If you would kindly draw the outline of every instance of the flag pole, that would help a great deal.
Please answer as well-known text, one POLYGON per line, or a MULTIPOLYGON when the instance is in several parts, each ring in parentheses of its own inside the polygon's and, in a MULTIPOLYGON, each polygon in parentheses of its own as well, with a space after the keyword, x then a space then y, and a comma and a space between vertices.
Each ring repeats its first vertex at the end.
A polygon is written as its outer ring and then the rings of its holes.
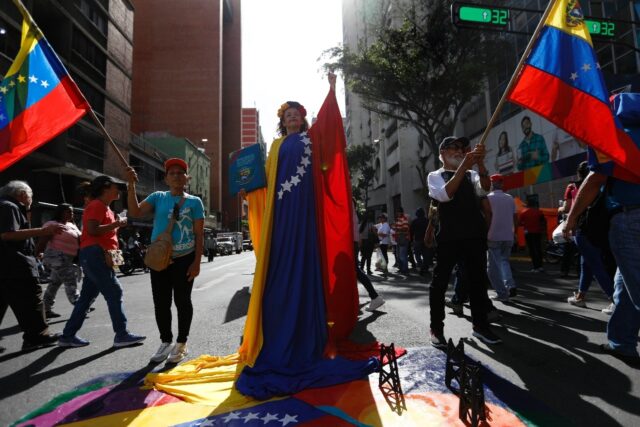
POLYGON ((484 145, 489 133, 493 127, 506 101, 507 97, 514 85, 534 45, 537 40, 546 20, 555 4, 559 0, 550 0, 528 44, 525 49, 507 86, 482 135, 478 144, 484 145))
MULTIPOLYGON (((89 108, 90 115, 101 132, 106 138, 125 167, 129 167, 129 164, 103 125, 100 121, 91 105, 82 92, 78 89, 78 93, 82 96, 83 100, 89 108)), ((41 30, 24 5, 21 0, 12 0, 21 13, 24 19, 28 19, 30 25, 34 27, 40 35, 40 36, 44 38, 44 34, 41 30)), ((67 73, 68 78, 72 81, 75 86, 78 87, 76 83, 73 79, 71 75, 67 73)))

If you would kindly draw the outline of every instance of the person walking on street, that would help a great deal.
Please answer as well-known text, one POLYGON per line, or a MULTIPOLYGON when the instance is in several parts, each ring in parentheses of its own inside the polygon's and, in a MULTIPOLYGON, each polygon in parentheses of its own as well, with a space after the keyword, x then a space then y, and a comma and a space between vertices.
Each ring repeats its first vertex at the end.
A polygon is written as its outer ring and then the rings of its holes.
POLYGON ((166 230, 172 214, 176 222, 171 232, 173 246, 172 261, 166 269, 161 271, 151 270, 150 274, 156 321, 159 329, 161 344, 157 351, 151 358, 151 362, 161 362, 168 358, 169 363, 179 363, 188 355, 187 341, 193 316, 193 307, 191 297, 194 280, 199 274, 204 242, 204 210, 201 198, 185 193, 189 179, 187 162, 178 158, 170 158, 165 163, 165 182, 169 187, 169 191, 153 193, 139 203, 136 196, 135 185, 138 176, 133 168, 128 168, 128 204, 130 214, 134 217, 144 217, 154 212, 154 223, 151 240, 155 241, 158 236, 166 230), (175 346, 173 344, 171 308, 172 298, 175 302, 178 316, 178 334, 175 346))
MULTIPOLYGON (((357 256, 354 255, 357 280, 364 286, 370 298, 370 302, 366 309, 366 310, 371 312, 376 310, 386 302, 376 291, 371 281, 361 268, 358 261, 357 256)), ((356 211, 354 204, 353 209, 353 218, 354 250, 354 254, 357 254, 360 241, 361 241, 356 211)))
POLYGON ((428 270, 428 266, 426 261, 425 246, 424 241, 428 223, 424 209, 421 207, 416 210, 416 218, 411 222, 410 229, 410 239, 413 246, 413 250, 417 266, 420 275, 424 275, 428 270))
POLYGON ((113 346, 118 347, 130 346, 144 341, 146 337, 130 333, 127 328, 127 320, 124 310, 122 287, 116 276, 114 268, 114 251, 118 250, 117 230, 126 225, 127 220, 116 216, 109 206, 112 202, 120 198, 120 190, 117 185, 110 177, 102 175, 94 179, 91 184, 91 200, 85 208, 83 215, 83 225, 80 244, 80 261, 84 276, 82 288, 77 302, 58 342, 59 347, 79 347, 89 345, 88 341, 76 335, 83 325, 87 311, 95 298, 101 293, 107 304, 115 336, 113 346))
POLYGON ((399 272, 402 274, 408 274, 408 254, 410 242, 409 235, 409 219, 407 215, 405 215, 402 207, 397 207, 396 212, 395 223, 393 228, 395 232, 396 248, 396 255, 398 259, 399 267, 399 272))
POLYGON ((533 267, 531 272, 544 272, 543 263, 543 257, 542 248, 543 238, 546 234, 546 221, 543 214, 538 207, 538 201, 532 198, 527 201, 527 206, 519 216, 519 225, 524 226, 526 244, 531 258, 533 267))
POLYGON ((371 259, 375 246, 378 241, 377 230, 375 224, 373 211, 368 211, 364 216, 364 218, 359 227, 359 230, 361 245, 360 249, 361 253, 360 265, 358 266, 363 270, 366 264, 366 268, 367 274, 372 275, 371 266, 371 259))
POLYGON ((38 273, 35 255, 35 248, 34 237, 52 236, 61 233, 64 228, 60 223, 51 224, 41 228, 31 228, 27 213, 31 206, 33 193, 29 185, 23 181, 10 181, 0 189, 0 259, 2 263, 0 267, 0 300, 12 310, 23 333, 23 342, 22 349, 27 350, 53 344, 57 341, 58 336, 49 332, 43 309, 42 290, 38 280, 38 273))
POLYGON ((510 265, 509 259, 514 241, 516 218, 514 198, 502 191, 503 177, 499 174, 495 174, 490 177, 492 190, 487 196, 491 209, 491 220, 487 239, 489 261, 487 267, 487 272, 492 286, 498 295, 493 299, 504 302, 508 302, 510 296, 514 296, 517 292, 510 265))
POLYGON ((388 273, 389 260, 388 257, 388 248, 391 242, 391 229, 387 221, 387 217, 386 213, 381 213, 379 219, 379 223, 377 226, 377 230, 379 241, 379 247, 383 257, 385 261, 385 267, 382 274, 387 275, 388 273))
POLYGON ((443 331, 445 312, 445 294, 453 268, 457 263, 463 263, 467 276, 475 278, 473 284, 468 282, 474 336, 488 345, 502 342, 491 330, 487 318, 487 294, 486 281, 478 278, 486 278, 486 224, 482 214, 479 197, 489 190, 490 182, 484 162, 485 150, 484 145, 477 145, 473 150, 469 149, 469 138, 450 136, 443 139, 440 145, 440 158, 444 166, 428 175, 429 196, 438 201, 439 219, 439 226, 436 236, 437 245, 435 266, 429 294, 431 342, 434 347, 443 348, 447 345, 443 331), (478 165, 479 172, 472 170, 473 165, 478 165))
POLYGON ((212 235, 208 235, 204 242, 206 252, 207 254, 208 262, 212 262, 214 259, 217 244, 216 240, 212 235))
POLYGON ((61 316, 52 310, 56 295, 61 285, 64 285, 67 298, 73 306, 79 298, 78 282, 81 277, 81 271, 78 265, 73 263, 78 254, 80 237, 81 233, 74 221, 73 207, 69 204, 63 203, 56 208, 53 220, 44 224, 45 227, 54 223, 62 224, 64 228, 63 232, 52 236, 45 236, 39 239, 36 249, 36 254, 42 254, 43 264, 50 269, 50 282, 44 294, 44 302, 45 314, 47 318, 56 318, 61 316))

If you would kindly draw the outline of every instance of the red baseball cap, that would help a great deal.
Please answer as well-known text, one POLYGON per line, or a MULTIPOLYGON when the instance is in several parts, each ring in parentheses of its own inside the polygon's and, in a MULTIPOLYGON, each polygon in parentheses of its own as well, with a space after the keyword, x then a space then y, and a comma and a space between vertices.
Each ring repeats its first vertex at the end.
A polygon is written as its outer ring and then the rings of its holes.
POLYGON ((188 167, 187 163, 183 160, 179 158, 171 158, 167 160, 166 160, 164 164, 165 172, 166 172, 173 166, 178 166, 184 170, 186 172, 188 172, 188 167))
POLYGON ((503 182, 504 180, 504 179, 503 175, 499 174, 494 174, 490 176, 490 181, 493 182, 503 182))

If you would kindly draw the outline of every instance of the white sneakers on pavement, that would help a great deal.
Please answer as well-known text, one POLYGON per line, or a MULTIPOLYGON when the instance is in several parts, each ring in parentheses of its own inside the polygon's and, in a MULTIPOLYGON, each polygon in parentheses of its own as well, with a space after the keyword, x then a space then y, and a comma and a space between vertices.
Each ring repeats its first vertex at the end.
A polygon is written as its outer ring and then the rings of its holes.
POLYGON ((369 306, 365 310, 370 312, 374 311, 383 305, 386 301, 380 296, 378 296, 370 302, 369 306))
POLYGON ((172 343, 168 342, 162 342, 160 346, 156 352, 151 358, 151 362, 158 363, 163 361, 166 360, 170 353, 173 348, 173 347, 172 343))
POLYGON ((171 352, 168 358, 168 363, 178 363, 182 361, 188 355, 188 351, 186 343, 176 343, 171 352))

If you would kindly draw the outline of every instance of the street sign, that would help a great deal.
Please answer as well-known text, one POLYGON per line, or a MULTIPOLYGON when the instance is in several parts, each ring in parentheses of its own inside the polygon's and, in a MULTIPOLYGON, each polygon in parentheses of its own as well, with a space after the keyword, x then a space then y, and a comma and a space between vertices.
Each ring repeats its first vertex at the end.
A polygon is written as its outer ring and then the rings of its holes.
POLYGON ((500 26, 506 26, 509 22, 509 12, 507 9, 503 9, 490 7, 481 7, 465 5, 461 5, 458 10, 458 17, 460 21, 480 23, 484 24, 500 26))

